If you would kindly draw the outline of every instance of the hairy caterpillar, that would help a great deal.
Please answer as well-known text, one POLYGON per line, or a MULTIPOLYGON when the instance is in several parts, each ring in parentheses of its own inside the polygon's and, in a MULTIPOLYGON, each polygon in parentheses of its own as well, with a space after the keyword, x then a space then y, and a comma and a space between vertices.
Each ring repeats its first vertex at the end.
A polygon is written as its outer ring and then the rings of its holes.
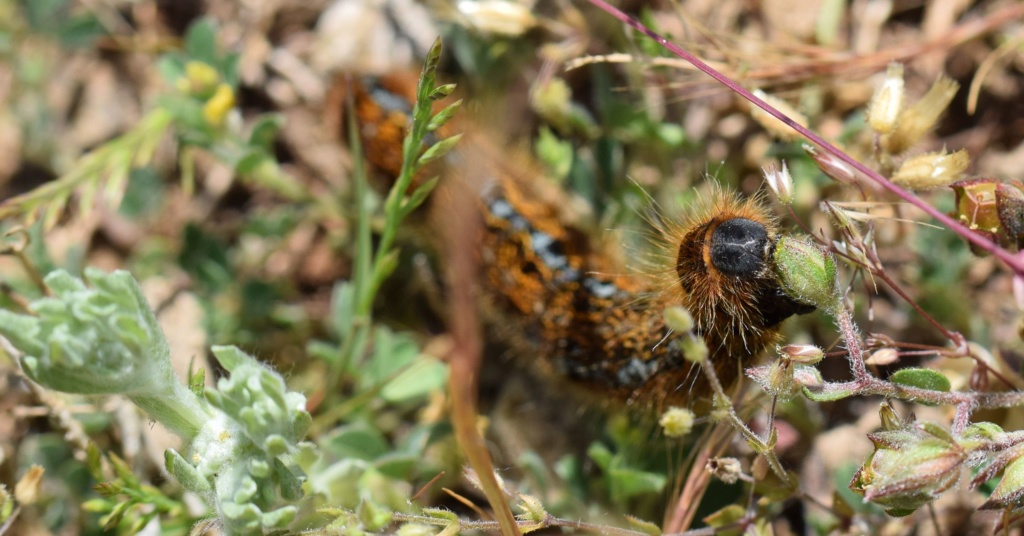
MULTIPOLYGON (((695 320, 694 332, 703 338, 720 379, 728 386, 737 381, 743 362, 777 342, 780 322, 793 315, 807 313, 814 308, 789 298, 780 287, 771 258, 780 233, 776 222, 755 198, 745 200, 719 190, 681 222, 662 225, 656 231, 663 261, 648 278, 618 275, 624 270, 593 245, 586 233, 563 221, 558 204, 535 190, 521 172, 508 171, 506 162, 495 162, 487 167, 479 199, 485 227, 480 249, 483 267, 482 283, 492 332, 512 342, 531 368, 565 380, 596 397, 661 408, 666 405, 703 405, 709 396, 708 386, 675 340, 679 335, 666 328, 662 314, 667 306, 684 305, 695 320)), ((371 148, 367 158, 384 173, 397 169, 393 145, 401 142, 394 125, 401 124, 406 101, 372 79, 354 87, 354 96, 364 145, 371 148)), ((473 152, 477 148, 462 146, 461 153, 473 152)))

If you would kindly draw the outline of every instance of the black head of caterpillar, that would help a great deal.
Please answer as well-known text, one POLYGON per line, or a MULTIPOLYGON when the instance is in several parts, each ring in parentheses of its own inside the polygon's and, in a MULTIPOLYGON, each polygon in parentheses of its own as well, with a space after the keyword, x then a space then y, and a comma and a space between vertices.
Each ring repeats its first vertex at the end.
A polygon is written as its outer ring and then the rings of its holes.
POLYGON ((731 384, 737 377, 741 361, 762 352, 777 341, 780 323, 788 317, 813 311, 813 307, 790 298, 781 288, 772 258, 779 235, 778 225, 757 198, 743 200, 733 194, 716 191, 684 222, 660 226, 661 257, 671 263, 671 270, 664 269, 663 294, 671 300, 674 294, 690 312, 695 321, 695 332, 702 336, 710 352, 710 358, 724 383, 731 384))

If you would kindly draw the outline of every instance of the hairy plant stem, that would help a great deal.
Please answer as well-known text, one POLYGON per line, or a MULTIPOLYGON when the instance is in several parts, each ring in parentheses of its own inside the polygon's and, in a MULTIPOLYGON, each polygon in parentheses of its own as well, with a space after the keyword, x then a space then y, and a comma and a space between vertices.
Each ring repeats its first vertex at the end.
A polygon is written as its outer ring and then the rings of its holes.
MULTIPOLYGON (((773 472, 786 484, 791 484, 789 476, 782 466, 774 450, 774 446, 761 438, 746 425, 736 412, 730 398, 725 392, 713 366, 705 359, 700 362, 703 371, 714 393, 714 411, 720 415, 719 419, 731 424, 768 463, 773 472)), ((770 438, 774 432, 773 425, 769 425, 768 432, 770 438)))
POLYGON ((186 386, 172 377, 167 380, 161 392, 141 392, 125 394, 133 403, 143 410, 154 420, 160 423, 178 436, 191 441, 197 434, 210 417, 209 413, 205 410, 198 397, 186 386))
POLYGON ((851 314, 844 306, 833 313, 847 348, 847 353, 854 379, 848 382, 825 383, 818 391, 853 395, 868 396, 873 395, 915 402, 951 405, 956 408, 952 429, 953 433, 959 435, 970 423, 970 414, 977 409, 1004 408, 1024 405, 1024 392, 979 393, 973 392, 951 392, 931 390, 884 381, 870 374, 866 368, 859 336, 851 314))
MULTIPOLYGON (((591 533, 612 536, 644 536, 650 533, 635 530, 560 518, 548 514, 543 520, 517 520, 516 524, 523 533, 527 533, 548 528, 563 527, 591 533)), ((400 513, 393 513, 393 520, 405 523, 417 523, 437 526, 450 527, 454 525, 459 533, 466 531, 475 530, 483 532, 493 532, 499 530, 499 523, 495 521, 476 521, 460 519, 456 521, 439 517, 423 515, 400 513)), ((679 532, 667 532, 662 536, 712 536, 730 529, 744 528, 756 519, 756 512, 748 512, 744 517, 730 524, 719 527, 709 527, 679 532)))

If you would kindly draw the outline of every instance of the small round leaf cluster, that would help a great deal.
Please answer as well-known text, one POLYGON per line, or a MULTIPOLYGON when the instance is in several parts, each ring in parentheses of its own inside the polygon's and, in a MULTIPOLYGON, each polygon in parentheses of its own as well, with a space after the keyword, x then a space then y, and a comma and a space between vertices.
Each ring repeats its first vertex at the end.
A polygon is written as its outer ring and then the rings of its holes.
POLYGON ((311 424, 311 415, 305 410, 306 399, 302 394, 288 390, 281 376, 260 364, 252 357, 233 346, 216 346, 212 351, 231 376, 219 380, 217 390, 206 390, 206 399, 218 415, 196 437, 190 446, 191 462, 173 451, 167 455, 167 467, 188 489, 213 494, 226 529, 233 534, 261 534, 266 530, 286 528, 300 511, 296 502, 303 498, 301 486, 305 476, 294 459, 301 449, 313 447, 301 442, 311 424))

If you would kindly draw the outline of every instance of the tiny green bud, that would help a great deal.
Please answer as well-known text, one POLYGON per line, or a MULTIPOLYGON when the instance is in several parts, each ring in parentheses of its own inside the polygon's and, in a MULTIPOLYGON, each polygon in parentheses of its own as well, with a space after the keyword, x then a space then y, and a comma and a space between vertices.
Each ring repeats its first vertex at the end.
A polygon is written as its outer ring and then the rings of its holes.
POLYGON ((688 409, 672 406, 667 409, 661 416, 659 423, 666 437, 673 438, 678 438, 686 435, 692 430, 695 419, 694 413, 688 409))
POLYGON ((532 495, 519 493, 520 502, 517 506, 524 512, 519 518, 537 522, 542 522, 547 519, 548 514, 544 508, 542 501, 532 495))
POLYGON ((853 238, 863 241, 859 230, 848 212, 829 201, 824 201, 819 205, 829 218, 836 229, 853 238))
POLYGON ((693 318, 689 311, 684 307, 680 306, 667 307, 663 312, 663 316, 666 326, 678 333, 687 333, 693 330, 694 324, 693 318))
POLYGON ((703 338, 690 335, 682 338, 678 342, 678 343, 685 359, 690 362, 695 363, 703 363, 708 359, 709 351, 703 338))
POLYGON ((837 287, 837 270, 835 260, 832 254, 806 241, 784 235, 777 243, 774 252, 776 270, 783 288, 787 295, 798 301, 809 304, 828 312, 835 310, 841 305, 837 287))
POLYGON ((220 81, 220 75, 214 67, 204 62, 192 60, 186 63, 184 77, 176 81, 175 84, 178 90, 184 93, 205 98, 211 94, 217 86, 220 81))
POLYGON ((904 99, 904 67, 898 63, 891 63, 887 69, 885 80, 882 85, 875 93, 870 102, 868 112, 868 123, 874 131, 880 134, 889 134, 894 130, 902 110, 904 99))

